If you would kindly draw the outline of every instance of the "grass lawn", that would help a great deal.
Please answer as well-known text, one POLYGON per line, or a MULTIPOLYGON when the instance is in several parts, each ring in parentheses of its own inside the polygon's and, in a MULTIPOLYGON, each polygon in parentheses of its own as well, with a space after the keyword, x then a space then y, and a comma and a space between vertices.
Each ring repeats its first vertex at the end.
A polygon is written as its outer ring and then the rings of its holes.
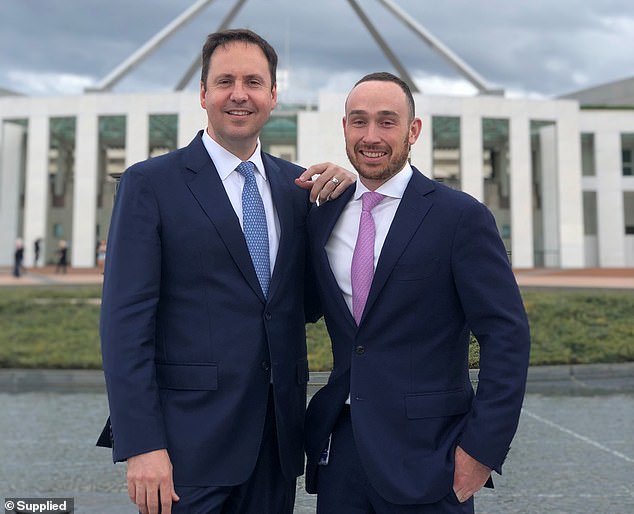
MULTIPOLYGON (((66 287, 42 287, 0 288, 0 368, 101 368, 98 329, 100 287, 96 286, 66 287)), ((612 363, 634 361, 634 294, 630 292, 602 291, 591 292, 525 291, 523 295, 530 322, 532 335, 531 365, 598 363, 612 363)), ((307 338, 310 366, 313 371, 329 370, 331 366, 330 346, 324 323, 307 326, 307 338)), ((471 345, 471 366, 478 367, 478 348, 476 342, 471 345)))

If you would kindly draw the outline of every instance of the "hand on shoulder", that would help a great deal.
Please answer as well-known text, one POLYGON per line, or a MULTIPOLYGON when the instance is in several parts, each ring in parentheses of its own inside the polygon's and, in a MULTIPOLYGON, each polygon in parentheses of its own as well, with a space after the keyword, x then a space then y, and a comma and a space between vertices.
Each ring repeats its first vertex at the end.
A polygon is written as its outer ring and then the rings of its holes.
POLYGON ((318 205, 332 199, 336 199, 349 187, 354 184, 357 178, 356 174, 330 162, 326 162, 313 165, 304 171, 295 181, 296 185, 304 189, 310 190, 310 201, 318 205))

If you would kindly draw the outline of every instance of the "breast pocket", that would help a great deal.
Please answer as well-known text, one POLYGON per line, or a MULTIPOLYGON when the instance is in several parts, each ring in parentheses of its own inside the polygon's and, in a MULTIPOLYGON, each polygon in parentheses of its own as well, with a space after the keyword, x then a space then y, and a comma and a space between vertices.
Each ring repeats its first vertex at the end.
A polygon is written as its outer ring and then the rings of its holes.
POLYGON ((423 280, 435 275, 440 270, 440 260, 437 258, 432 258, 430 259, 423 259, 415 263, 405 263, 396 265, 393 270, 391 279, 403 281, 408 281, 423 280))

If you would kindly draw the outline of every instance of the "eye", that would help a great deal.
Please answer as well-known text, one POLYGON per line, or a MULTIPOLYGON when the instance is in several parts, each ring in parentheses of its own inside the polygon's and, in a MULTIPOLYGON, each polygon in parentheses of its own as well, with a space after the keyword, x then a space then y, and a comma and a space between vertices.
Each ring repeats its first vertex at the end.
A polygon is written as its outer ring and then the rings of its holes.
POLYGON ((365 125, 366 124, 365 120, 357 118, 350 121, 350 125, 354 127, 361 127, 365 125))

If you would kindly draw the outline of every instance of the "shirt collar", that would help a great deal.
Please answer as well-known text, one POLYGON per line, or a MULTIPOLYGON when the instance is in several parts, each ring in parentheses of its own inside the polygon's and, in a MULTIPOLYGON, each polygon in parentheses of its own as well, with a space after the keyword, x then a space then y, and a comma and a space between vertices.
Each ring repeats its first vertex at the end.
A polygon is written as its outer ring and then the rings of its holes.
MULTIPOLYGON (((408 184, 412 176, 413 171, 409 162, 406 162, 401 171, 397 173, 378 188, 375 191, 388 197, 401 199, 408 184)), ((359 200, 362 194, 370 190, 362 184, 361 180, 356 180, 356 188, 354 196, 354 200, 359 200)))
MULTIPOLYGON (((222 181, 226 180, 242 161, 236 156, 223 147, 208 135, 207 129, 203 130, 202 141, 209 155, 213 162, 222 181)), ((257 172, 266 180, 266 174, 262 160, 260 139, 259 138, 254 152, 248 160, 253 162, 256 167, 257 172)))

